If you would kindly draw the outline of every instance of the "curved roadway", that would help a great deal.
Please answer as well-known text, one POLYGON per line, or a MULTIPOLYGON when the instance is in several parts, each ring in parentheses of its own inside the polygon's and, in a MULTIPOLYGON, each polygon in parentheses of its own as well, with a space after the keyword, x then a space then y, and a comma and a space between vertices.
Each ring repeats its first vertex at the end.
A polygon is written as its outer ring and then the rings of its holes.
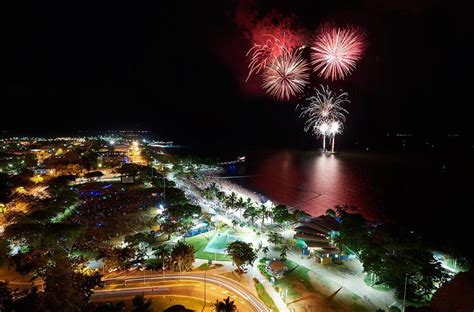
MULTIPOLYGON (((228 278, 212 275, 206 277, 202 274, 191 274, 187 273, 180 276, 179 274, 155 275, 145 277, 147 282, 161 282, 164 284, 153 286, 133 287, 96 290, 92 296, 92 300, 106 299, 115 297, 132 296, 137 294, 156 295, 169 295, 186 293, 186 286, 176 288, 176 284, 166 286, 166 281, 171 282, 181 281, 206 282, 206 284, 216 285, 232 293, 242 301, 246 303, 246 307, 250 308, 254 311, 262 312, 266 312, 270 311, 264 303, 250 291, 246 289, 236 282, 228 278)), ((103 279, 106 285, 115 282, 133 283, 143 282, 143 277, 116 277, 114 278, 103 279)))

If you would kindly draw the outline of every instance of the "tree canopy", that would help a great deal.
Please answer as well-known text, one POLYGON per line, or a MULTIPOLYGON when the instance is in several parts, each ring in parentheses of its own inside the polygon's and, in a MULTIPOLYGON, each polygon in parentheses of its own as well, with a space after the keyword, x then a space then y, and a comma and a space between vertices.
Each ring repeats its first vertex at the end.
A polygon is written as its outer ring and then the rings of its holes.
POLYGON ((257 256, 251 244, 241 241, 234 241, 228 245, 227 250, 226 248, 227 253, 231 256, 232 260, 238 268, 239 274, 241 274, 244 267, 248 265, 252 265, 255 260, 256 260, 257 256))
POLYGON ((191 270, 195 259, 194 254, 195 251, 193 246, 187 244, 183 241, 179 241, 173 248, 171 254, 175 270, 180 272, 184 270, 186 271, 191 270))
POLYGON ((439 262, 435 260, 432 254, 423 244, 421 238, 413 231, 409 231, 402 227, 389 224, 368 224, 360 214, 347 213, 339 207, 338 214, 342 221, 340 229, 340 235, 337 240, 341 247, 347 246, 358 254, 365 271, 376 274, 377 283, 384 283, 395 290, 398 297, 404 296, 405 276, 407 279, 407 300, 423 301, 429 298, 437 287, 446 280, 446 276, 439 262))

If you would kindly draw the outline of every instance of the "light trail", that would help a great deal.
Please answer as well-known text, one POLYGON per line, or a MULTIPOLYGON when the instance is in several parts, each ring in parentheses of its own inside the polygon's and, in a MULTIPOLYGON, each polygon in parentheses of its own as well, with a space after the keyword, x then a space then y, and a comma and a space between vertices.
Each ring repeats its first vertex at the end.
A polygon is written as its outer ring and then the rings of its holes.
MULTIPOLYGON (((146 277, 146 281, 161 281, 165 280, 172 281, 178 280, 179 281, 202 281, 206 280, 206 283, 210 283, 226 289, 234 293, 252 305, 255 311, 264 312, 268 312, 270 311, 264 303, 250 292, 233 281, 224 277, 209 276, 205 277, 197 274, 187 274, 183 275, 175 274, 169 274, 164 276, 160 275, 146 277)), ((96 290, 92 296, 92 298, 96 297, 111 296, 121 292, 126 294, 131 288, 122 288, 124 289, 102 290, 96 290)), ((104 282, 113 281, 136 282, 142 282, 144 277, 134 277, 130 278, 122 277, 115 277, 113 278, 104 279, 104 282)), ((149 287, 141 287, 135 289, 141 289, 142 293, 146 289, 151 289, 154 293, 154 289, 158 290, 158 286, 151 286, 149 287)))

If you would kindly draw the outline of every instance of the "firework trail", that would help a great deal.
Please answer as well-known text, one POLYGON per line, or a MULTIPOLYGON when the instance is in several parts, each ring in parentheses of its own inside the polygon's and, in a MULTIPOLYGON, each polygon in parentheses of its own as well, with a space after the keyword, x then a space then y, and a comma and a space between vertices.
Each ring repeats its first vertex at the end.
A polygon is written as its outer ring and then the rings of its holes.
POLYGON ((355 69, 357 61, 361 58, 365 50, 366 44, 366 35, 360 28, 352 27, 341 28, 330 25, 324 25, 317 36, 313 46, 312 45, 311 63, 314 67, 314 71, 321 77, 332 80, 343 79, 355 69))
POLYGON ((249 72, 246 81, 247 81, 253 73, 257 74, 263 70, 271 59, 281 56, 287 48, 285 45, 284 41, 280 40, 272 35, 266 35, 267 38, 263 44, 254 43, 253 47, 247 52, 246 56, 249 60, 249 64, 248 66, 249 72))
POLYGON ((319 89, 314 87, 315 93, 313 96, 306 98, 308 105, 301 108, 301 112, 300 117, 304 117, 306 118, 304 130, 317 136, 324 135, 328 132, 330 133, 335 132, 339 133, 342 129, 343 122, 345 121, 345 114, 348 114, 348 111, 342 107, 343 104, 350 103, 347 91, 339 94, 330 90, 328 86, 321 85, 319 89))
POLYGON ((301 53, 295 52, 284 51, 280 56, 273 59, 271 63, 266 66, 263 73, 263 87, 267 93, 281 100, 289 100, 291 96, 296 96, 304 91, 304 87, 309 83, 309 66, 306 60, 302 57, 301 53))

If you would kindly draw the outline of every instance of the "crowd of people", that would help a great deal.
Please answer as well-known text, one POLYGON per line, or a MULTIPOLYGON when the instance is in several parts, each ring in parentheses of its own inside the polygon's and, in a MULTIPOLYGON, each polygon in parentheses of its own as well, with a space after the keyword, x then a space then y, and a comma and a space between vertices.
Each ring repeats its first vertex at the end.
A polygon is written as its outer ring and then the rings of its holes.
POLYGON ((132 185, 122 185, 118 183, 109 184, 101 183, 91 183, 80 186, 78 189, 80 204, 71 218, 71 222, 83 225, 88 229, 83 239, 92 239, 96 241, 108 240, 115 237, 137 230, 147 221, 144 212, 151 207, 156 207, 160 201, 160 195, 156 193, 155 189, 132 185))

